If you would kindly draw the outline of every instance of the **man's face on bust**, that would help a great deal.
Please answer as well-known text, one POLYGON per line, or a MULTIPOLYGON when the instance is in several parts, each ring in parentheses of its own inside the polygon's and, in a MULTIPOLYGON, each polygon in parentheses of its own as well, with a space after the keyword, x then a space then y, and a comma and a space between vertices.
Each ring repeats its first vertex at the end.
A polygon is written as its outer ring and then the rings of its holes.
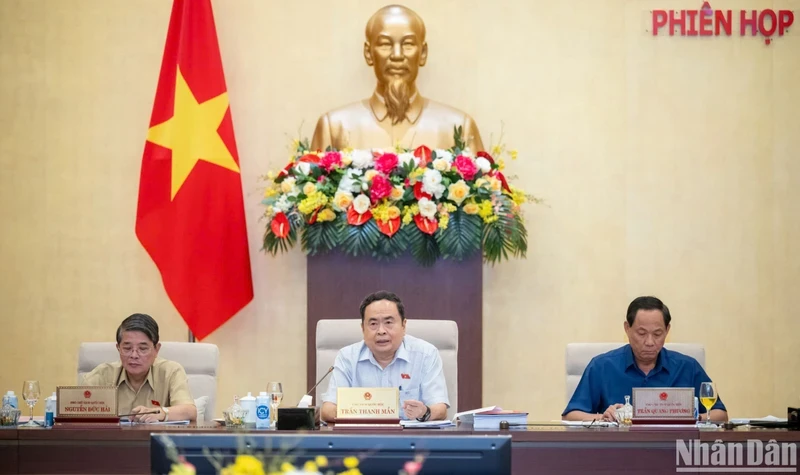
POLYGON ((377 359, 387 359, 392 358, 401 344, 405 335, 406 320, 402 319, 394 302, 386 300, 371 302, 365 309, 362 327, 365 343, 377 359))
POLYGON ((128 375, 133 377, 146 376, 158 355, 161 344, 155 345, 145 333, 138 331, 124 331, 120 342, 117 346, 119 352, 122 365, 128 375))
POLYGON ((669 331, 669 327, 665 326, 664 317, 661 311, 654 309, 652 310, 640 309, 635 316, 633 324, 629 326, 627 320, 624 325, 632 350, 637 360, 642 363, 648 364, 655 363, 658 355, 665 343, 666 338, 669 331))
POLYGON ((367 40, 364 46, 364 54, 368 65, 372 66, 378 81, 378 90, 383 96, 392 117, 397 117, 402 120, 411 98, 416 91, 415 84, 419 68, 425 64, 427 56, 424 27, 420 19, 411 12, 397 6, 388 10, 379 12, 372 18, 368 26, 367 40))

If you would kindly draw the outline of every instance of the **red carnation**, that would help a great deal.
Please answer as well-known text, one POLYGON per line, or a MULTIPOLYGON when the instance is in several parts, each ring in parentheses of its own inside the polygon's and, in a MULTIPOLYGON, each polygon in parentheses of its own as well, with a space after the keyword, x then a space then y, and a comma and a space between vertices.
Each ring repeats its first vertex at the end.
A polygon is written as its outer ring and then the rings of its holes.
POLYGON ((385 174, 390 174, 393 169, 397 167, 398 163, 398 156, 393 153, 385 153, 379 157, 375 161, 374 168, 378 171, 385 174))
POLYGON ((391 193, 393 187, 388 178, 384 175, 379 174, 374 176, 371 182, 370 197, 372 202, 375 203, 384 198, 388 197, 391 193))
POLYGON ((326 153, 319 162, 319 166, 323 168, 329 172, 336 166, 340 166, 342 162, 341 161, 341 153, 332 151, 326 153))
POLYGON ((474 179, 474 177, 478 170, 477 166, 474 161, 470 158, 463 155, 458 155, 453 162, 453 166, 457 169, 459 173, 465 180, 470 181, 474 179))

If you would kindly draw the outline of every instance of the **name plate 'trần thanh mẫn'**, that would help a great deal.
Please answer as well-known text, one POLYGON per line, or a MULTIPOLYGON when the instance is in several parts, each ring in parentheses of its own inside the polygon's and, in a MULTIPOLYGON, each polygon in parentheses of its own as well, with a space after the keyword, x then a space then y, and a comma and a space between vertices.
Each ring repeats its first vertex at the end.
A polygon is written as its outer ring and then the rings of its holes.
POLYGON ((338 387, 337 392, 337 419, 362 419, 366 420, 387 419, 399 419, 399 389, 395 387, 379 388, 356 388, 338 387))

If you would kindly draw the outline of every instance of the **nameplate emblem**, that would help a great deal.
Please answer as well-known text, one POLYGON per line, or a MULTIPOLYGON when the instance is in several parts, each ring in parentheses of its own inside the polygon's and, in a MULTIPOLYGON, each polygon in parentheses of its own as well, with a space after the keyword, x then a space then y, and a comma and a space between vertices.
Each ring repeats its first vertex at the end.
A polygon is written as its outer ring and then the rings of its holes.
POLYGON ((94 419, 105 419, 118 417, 117 406, 117 388, 113 386, 59 386, 57 390, 57 418, 64 419, 94 419))
POLYGON ((694 388, 633 388, 632 393, 633 419, 643 420, 652 419, 690 419, 694 419, 694 388))
POLYGON ((360 388, 338 387, 337 392, 337 419, 399 419, 399 389, 395 387, 381 388, 360 388))

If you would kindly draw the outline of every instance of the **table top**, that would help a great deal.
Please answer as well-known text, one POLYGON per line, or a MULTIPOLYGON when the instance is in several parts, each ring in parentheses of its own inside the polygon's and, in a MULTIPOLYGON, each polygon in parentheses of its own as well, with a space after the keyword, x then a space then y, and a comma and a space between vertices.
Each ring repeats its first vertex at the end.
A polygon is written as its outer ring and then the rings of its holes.
POLYGON ((494 431, 476 431, 468 424, 440 429, 338 429, 323 426, 318 431, 285 431, 242 429, 230 429, 212 422, 187 425, 152 425, 142 424, 130 426, 94 428, 83 424, 77 427, 59 426, 52 428, 24 428, 0 430, 0 440, 32 441, 37 440, 63 440, 148 441, 151 433, 169 433, 224 434, 228 433, 289 435, 300 434, 329 435, 334 436, 346 434, 371 434, 433 436, 482 435, 488 436, 511 435, 513 443, 562 442, 672 442, 678 439, 698 439, 702 441, 745 441, 751 439, 768 440, 773 439, 779 442, 800 442, 800 431, 791 431, 784 429, 766 429, 743 426, 730 430, 702 430, 693 426, 670 428, 657 427, 603 428, 570 427, 547 423, 494 431))

